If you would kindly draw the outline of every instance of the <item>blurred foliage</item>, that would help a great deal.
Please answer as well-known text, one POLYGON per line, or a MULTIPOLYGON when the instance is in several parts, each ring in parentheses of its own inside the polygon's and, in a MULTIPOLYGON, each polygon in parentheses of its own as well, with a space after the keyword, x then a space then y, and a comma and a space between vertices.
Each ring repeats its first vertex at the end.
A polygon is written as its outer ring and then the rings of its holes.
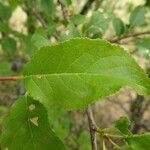
POLYGON ((132 27, 137 26, 141 26, 145 24, 145 18, 146 8, 143 6, 138 6, 131 12, 130 19, 130 26, 132 27))
MULTIPOLYGON (((22 67, 31 57, 35 51, 39 48, 43 46, 49 45, 56 42, 67 40, 71 38, 80 37, 86 37, 95 39, 98 38, 103 38, 109 40, 117 39, 122 38, 125 36, 131 35, 137 32, 144 32, 149 30, 148 34, 141 34, 142 36, 133 36, 133 46, 137 49, 136 53, 141 53, 149 62, 150 58, 150 0, 145 0, 145 4, 138 6, 133 5, 133 3, 126 3, 126 7, 122 7, 126 13, 126 16, 129 16, 127 20, 126 17, 120 15, 117 10, 120 9, 117 5, 118 1, 116 0, 111 1, 109 0, 85 0, 81 1, 75 0, 4 0, 0 0, 0 69, 0 75, 15 75, 21 74, 22 67), (19 7, 25 13, 27 17, 23 23, 23 28, 27 30, 24 32, 18 31, 15 27, 18 28, 16 24, 20 20, 15 20, 20 18, 13 18, 14 20, 14 28, 10 21, 12 18, 13 14, 19 7)), ((78 149, 83 150, 90 150, 90 142, 88 130, 76 131, 76 134, 71 135, 71 131, 72 127, 71 118, 68 118, 69 114, 61 110, 56 110, 56 112, 49 112, 49 118, 51 125, 54 129, 57 134, 60 138, 65 140, 69 147, 74 150, 78 149), (55 122, 51 123, 51 120, 55 120, 55 122), (67 141, 68 137, 71 137, 67 141)), ((2 119, 2 114, 6 112, 8 105, 2 103, 0 106, 0 124, 2 119)), ((125 121, 128 126, 127 121, 123 119, 116 125, 120 127, 121 121, 125 121)), ((7 92, 7 88, 12 88, 12 85, 8 86, 7 84, 6 90, 7 92)), ((2 102, 2 97, 0 92, 0 99, 2 102)), ((0 82, 0 86, 4 85, 0 82)), ((116 41, 120 43, 120 40, 116 41)))

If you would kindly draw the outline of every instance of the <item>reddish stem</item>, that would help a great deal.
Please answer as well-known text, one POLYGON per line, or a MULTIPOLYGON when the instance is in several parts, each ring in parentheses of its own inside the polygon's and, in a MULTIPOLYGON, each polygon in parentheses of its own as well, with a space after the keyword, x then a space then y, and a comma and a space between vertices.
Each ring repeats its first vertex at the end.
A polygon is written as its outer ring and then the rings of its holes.
POLYGON ((13 81, 20 80, 22 78, 19 76, 2 76, 1 78, 0 76, 0 81, 9 81, 9 80, 13 81))

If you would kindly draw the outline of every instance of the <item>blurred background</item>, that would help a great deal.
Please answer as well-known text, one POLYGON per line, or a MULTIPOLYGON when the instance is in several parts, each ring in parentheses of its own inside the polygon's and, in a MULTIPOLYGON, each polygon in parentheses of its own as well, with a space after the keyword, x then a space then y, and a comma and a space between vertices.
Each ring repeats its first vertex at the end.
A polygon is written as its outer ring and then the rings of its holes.
MULTIPOLYGON (((105 39, 113 43, 117 43, 126 49, 135 59, 140 66, 150 75, 150 0, 0 0, 0 76, 10 76, 21 75, 23 66, 30 60, 32 56, 39 48, 43 46, 77 37, 86 37, 94 39, 99 38, 105 39)), ((92 105, 93 114, 97 125, 103 128, 109 127, 111 125, 121 116, 127 116, 131 121, 131 128, 133 133, 141 133, 150 131, 150 97, 139 96, 136 92, 127 87, 123 87, 120 91, 113 95, 97 102, 92 105)), ((49 118, 50 124, 56 133, 66 144, 70 150, 91 150, 89 131, 86 114, 84 110, 82 110, 67 112, 63 110, 53 110, 49 112, 49 118)), ((3 117, 7 112, 12 103, 20 96, 24 94, 25 92, 22 82, 6 81, 0 81, 0 131, 2 127, 1 124, 3 117)), ((108 145, 109 149, 112 150, 111 145, 108 145)))

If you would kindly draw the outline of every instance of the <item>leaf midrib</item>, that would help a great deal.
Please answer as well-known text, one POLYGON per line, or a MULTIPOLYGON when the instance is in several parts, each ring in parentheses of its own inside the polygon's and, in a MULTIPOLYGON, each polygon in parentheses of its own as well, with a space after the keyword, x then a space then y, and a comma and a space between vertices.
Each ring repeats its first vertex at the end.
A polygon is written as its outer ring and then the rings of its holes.
MULTIPOLYGON (((23 78, 27 78, 30 77, 37 76, 38 79, 40 79, 40 77, 45 76, 65 76, 80 75, 86 75, 101 76, 105 76, 109 77, 109 76, 113 77, 111 73, 111 75, 108 75, 108 73, 104 71, 106 73, 101 72, 97 73, 89 72, 62 72, 58 73, 60 72, 56 73, 47 73, 41 74, 39 73, 37 74, 23 75, 23 78)), ((108 71, 116 68, 130 68, 132 70, 136 71, 138 75, 139 74, 146 76, 145 75, 144 73, 139 71, 139 70, 129 66, 116 66, 118 67, 113 67, 110 69, 108 69, 108 71)), ((149 79, 147 74, 147 77, 146 75, 147 79, 149 79)))

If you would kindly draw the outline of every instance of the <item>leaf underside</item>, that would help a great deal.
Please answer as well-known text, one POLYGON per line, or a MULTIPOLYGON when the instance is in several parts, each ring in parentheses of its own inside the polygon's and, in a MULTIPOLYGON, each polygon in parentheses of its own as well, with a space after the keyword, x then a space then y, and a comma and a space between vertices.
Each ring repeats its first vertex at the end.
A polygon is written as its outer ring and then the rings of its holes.
POLYGON ((11 150, 49 150, 47 149, 56 150, 65 150, 63 143, 59 140, 55 134, 50 128, 48 121, 47 113, 43 105, 41 104, 37 101, 33 100, 30 98, 22 97, 14 103, 10 111, 6 117, 4 121, 4 129, 1 138, 1 144, 2 148, 8 149, 11 150))
POLYGON ((137 64, 131 56, 119 46, 109 43, 103 40, 93 40, 81 38, 77 39, 73 39, 56 45, 43 47, 40 49, 26 66, 24 70, 24 80, 27 91, 31 96, 45 104, 49 106, 52 105, 64 107, 66 109, 83 108, 93 101, 103 97, 108 96, 114 93, 124 86, 129 86, 136 90, 139 94, 146 95, 150 95, 150 80, 145 73, 137 64))

